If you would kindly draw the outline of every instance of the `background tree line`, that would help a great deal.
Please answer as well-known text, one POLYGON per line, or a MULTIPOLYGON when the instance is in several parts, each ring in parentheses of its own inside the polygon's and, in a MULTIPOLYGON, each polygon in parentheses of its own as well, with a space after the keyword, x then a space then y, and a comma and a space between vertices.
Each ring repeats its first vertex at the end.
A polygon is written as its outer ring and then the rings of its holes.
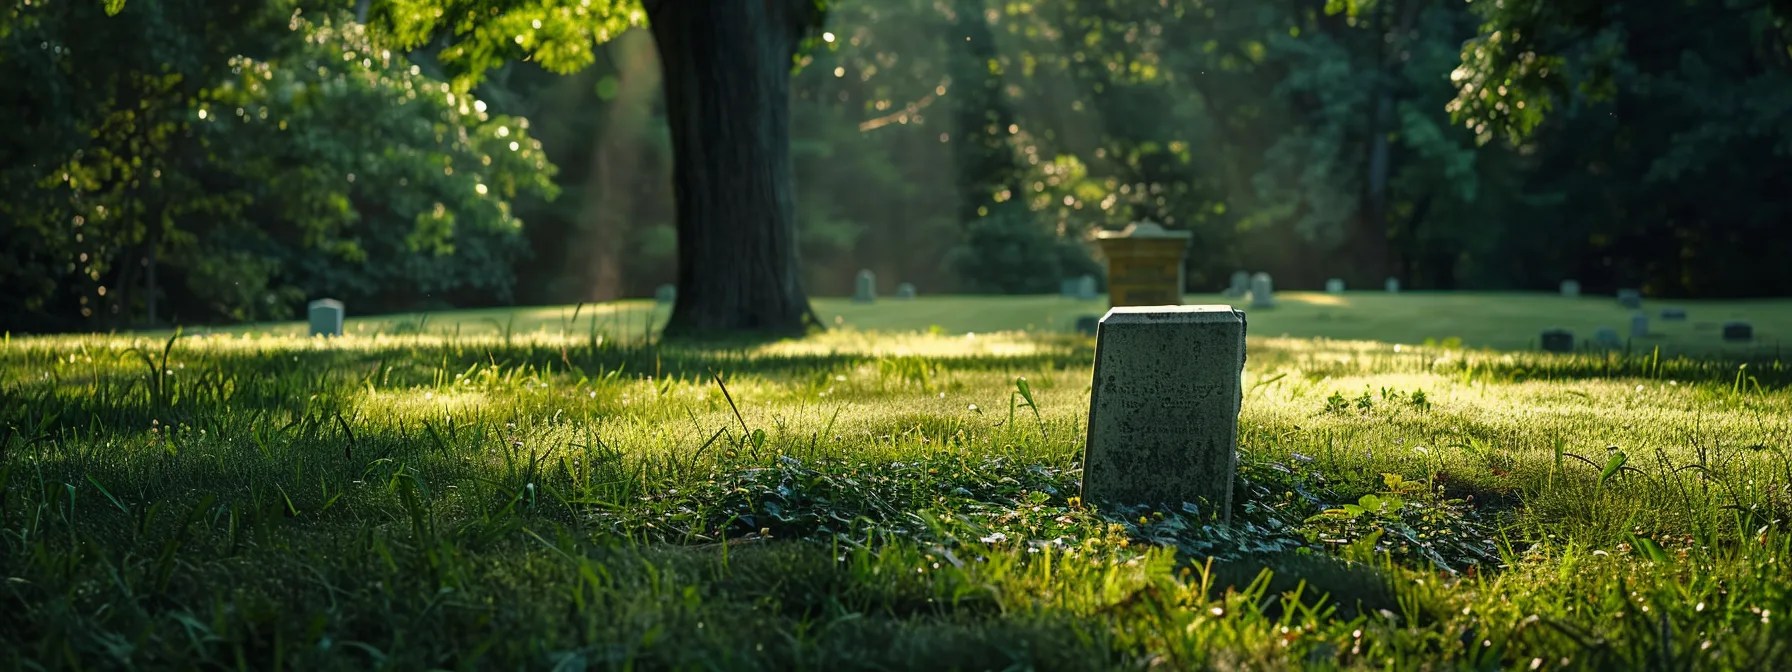
MULTIPOLYGON (((1391 274, 1420 289, 1547 289, 1572 276, 1594 291, 1632 285, 1663 296, 1756 296, 1792 294, 1792 205, 1778 196, 1792 162, 1792 52, 1782 3, 1699 2, 1561 3, 1526 15, 1530 2, 1357 1, 1078 0, 1052 3, 973 0, 832 1, 820 44, 800 54, 791 84, 791 145, 803 279, 812 294, 845 294, 858 268, 932 292, 1054 292, 1061 277, 1097 271, 1086 241, 1094 230, 1148 218, 1195 233, 1187 271, 1192 290, 1217 290, 1234 269, 1268 270, 1282 287, 1314 287, 1334 275, 1363 288, 1391 274)), ((9 329, 103 328, 162 321, 291 317, 306 299, 331 294, 361 311, 642 297, 676 277, 669 115, 653 40, 621 4, 587 21, 590 30, 615 32, 571 75, 508 57, 468 91, 439 60, 445 40, 402 53, 364 28, 349 3, 258 0, 132 0, 113 16, 100 0, 41 0, 0 15, 0 78, 17 83, 0 101, 0 317, 9 329)))

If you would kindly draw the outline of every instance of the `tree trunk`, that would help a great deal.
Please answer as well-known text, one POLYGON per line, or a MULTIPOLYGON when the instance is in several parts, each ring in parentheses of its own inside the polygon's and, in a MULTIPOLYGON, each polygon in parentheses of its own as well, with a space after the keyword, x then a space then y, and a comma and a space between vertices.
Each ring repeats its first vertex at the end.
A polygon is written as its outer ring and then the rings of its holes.
POLYGON ((1408 36, 1423 4, 1422 0, 1408 0, 1404 5, 1398 25, 1389 25, 1383 18, 1392 14, 1392 8, 1383 2, 1376 20, 1377 31, 1388 31, 1384 39, 1378 39, 1377 59, 1380 69, 1376 78, 1374 104, 1370 128, 1370 144, 1366 200, 1366 207, 1358 234, 1360 241, 1356 259, 1374 282, 1389 274, 1399 277, 1403 270, 1393 263, 1388 218, 1388 185, 1392 169, 1389 135, 1391 129, 1398 126, 1396 118, 1396 87, 1399 75, 1399 59, 1395 57, 1406 45, 1408 36))
POLYGON ((646 5, 662 66, 674 163, 678 256, 678 294, 665 334, 674 337, 730 332, 799 335, 813 318, 799 275, 789 136, 789 103, 792 60, 802 32, 801 0, 657 0, 646 5))
POLYGON ((157 267, 156 242, 153 238, 148 244, 146 261, 147 277, 145 296, 147 319, 148 328, 154 328, 158 322, 157 299, 158 286, 157 281, 157 267))

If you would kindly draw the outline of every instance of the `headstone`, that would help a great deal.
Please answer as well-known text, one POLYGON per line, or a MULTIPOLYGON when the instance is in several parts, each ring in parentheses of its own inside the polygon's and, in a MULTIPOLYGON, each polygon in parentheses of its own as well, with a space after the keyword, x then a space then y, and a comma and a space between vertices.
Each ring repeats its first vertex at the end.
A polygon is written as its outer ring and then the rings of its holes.
POLYGON ((1097 282, 1094 276, 1085 274, 1075 279, 1074 295, 1077 299, 1086 301, 1096 299, 1098 295, 1097 290, 1097 282))
POLYGON ((1083 501, 1100 505, 1176 506, 1188 502, 1229 518, 1237 456, 1238 418, 1242 400, 1241 375, 1246 355, 1246 314, 1225 305, 1116 307, 1102 317, 1096 351, 1084 463, 1083 501))
POLYGON ((1618 335, 1617 331, 1611 327, 1600 327, 1594 332, 1593 343, 1597 346, 1607 348, 1616 348, 1622 346, 1622 342, 1618 335))
POLYGON ((1630 336, 1633 338, 1639 338, 1648 336, 1649 332, 1649 321, 1647 315, 1642 313, 1637 313, 1632 316, 1630 322, 1630 336))
POLYGON ((1081 316, 1077 319, 1075 328, 1077 333, 1089 336, 1096 336, 1101 316, 1087 315, 1081 316))
POLYGON ((1639 290, 1633 289, 1620 289, 1617 293, 1618 300, 1623 307, 1632 309, 1641 308, 1642 298, 1639 290))
POLYGON ((1400 292, 1400 281, 1396 278, 1390 277, 1384 282, 1385 292, 1392 294, 1400 292))
POLYGON ((1230 285, 1224 294, 1229 298, 1243 298, 1248 294, 1251 276, 1248 272, 1241 270, 1232 273, 1230 285))
POLYGON ((342 336, 345 313, 344 303, 336 300, 325 298, 313 301, 308 304, 309 333, 313 336, 342 336))
POLYGON ((915 298, 916 294, 916 289, 913 284, 904 282, 898 285, 896 291, 896 298, 903 300, 911 300, 915 298))
POLYGON ((1250 292, 1252 308, 1271 308, 1276 305, 1274 297, 1272 278, 1266 272, 1259 272, 1252 276, 1250 292))
POLYGON ((1753 339, 1753 331, 1751 323, 1740 321, 1731 321, 1723 324, 1722 334, 1724 341, 1749 341, 1753 339))
POLYGON ((1685 321, 1687 318, 1687 313, 1684 308, 1674 307, 1672 308, 1665 308, 1661 311, 1660 316, 1663 321, 1685 321))
POLYGON ((873 303, 876 297, 875 280, 875 275, 870 269, 862 269, 856 276, 853 301, 857 303, 873 303))
POLYGON ((669 305, 675 303, 677 293, 675 285, 669 284, 664 284, 657 287, 655 294, 656 303, 669 305))
POLYGON ((1540 339, 1541 346, 1544 351, 1562 353, 1572 352, 1574 348, 1574 337, 1571 331, 1564 329, 1550 329, 1542 332, 1540 339))
POLYGON ((1575 280, 1563 280, 1560 285, 1560 295, 1567 298, 1578 298, 1581 292, 1580 283, 1575 280))
POLYGON ((1148 220, 1132 224, 1122 231, 1103 231, 1097 234, 1097 240, 1108 263, 1108 288, 1111 307, 1181 305, 1184 286, 1184 261, 1192 235, 1189 231, 1170 231, 1148 220))
POLYGON ((1334 278, 1327 280, 1325 291, 1330 294, 1342 294, 1345 290, 1345 284, 1342 279, 1334 278))

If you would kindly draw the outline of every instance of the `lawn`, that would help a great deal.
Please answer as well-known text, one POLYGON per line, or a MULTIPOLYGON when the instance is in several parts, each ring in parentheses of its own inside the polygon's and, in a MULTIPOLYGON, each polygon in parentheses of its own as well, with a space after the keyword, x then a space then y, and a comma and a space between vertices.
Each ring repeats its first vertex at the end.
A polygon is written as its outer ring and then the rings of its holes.
MULTIPOLYGON (((1338 295, 1309 292, 1282 292, 1274 309, 1250 309, 1248 302, 1215 295, 1188 295, 1185 302, 1196 304, 1231 304, 1249 310, 1252 334, 1380 341, 1412 345, 1455 338, 1467 347, 1512 350, 1535 349, 1541 330, 1560 327, 1573 330, 1580 341, 1589 340, 1599 326, 1614 328, 1632 350, 1738 357, 1777 356, 1781 342, 1792 334, 1792 300, 1648 301, 1643 310, 1651 317, 1650 336, 1628 339, 1631 313, 1610 297, 1588 296, 1573 299, 1534 293, 1348 292, 1338 295), (1749 321, 1756 329, 1753 343, 1725 343, 1721 338, 1721 324, 1733 320, 1749 321), (1663 307, 1685 307, 1688 320, 1665 322, 1658 315, 1663 307)), ((922 331, 933 328, 950 335, 1012 331, 1043 333, 1072 331, 1077 317, 1105 313, 1107 300, 1082 301, 1054 296, 926 296, 910 301, 883 299, 867 306, 836 297, 815 300, 817 315, 829 325, 863 331, 922 331)), ((595 305, 531 307, 356 317, 352 305, 346 331, 361 335, 422 333, 453 336, 496 334, 587 335, 595 328, 613 338, 637 338, 664 323, 669 308, 642 299, 595 305)), ((221 333, 270 333, 278 335, 304 335, 303 322, 244 325, 214 330, 221 333)))
POLYGON ((1253 311, 1232 524, 1218 525, 1211 510, 1094 510, 1076 499, 1093 343, 1062 328, 1099 305, 1054 298, 929 298, 864 306, 823 300, 817 311, 845 327, 796 341, 707 347, 647 342, 646 305, 546 309, 365 319, 339 342, 277 334, 289 324, 190 334, 7 338, 0 353, 0 654, 7 668, 770 669, 1785 669, 1792 665, 1792 458, 1792 370, 1776 357, 1772 340, 1792 327, 1786 302, 1687 302, 1689 322, 1663 326, 1662 347, 1561 355, 1525 352, 1540 325, 1623 327, 1624 311, 1595 298, 1289 294, 1275 311, 1253 311), (1701 323, 1748 317, 1766 344, 1723 347, 1701 323), (1453 336, 1482 350, 1420 345, 1453 336))

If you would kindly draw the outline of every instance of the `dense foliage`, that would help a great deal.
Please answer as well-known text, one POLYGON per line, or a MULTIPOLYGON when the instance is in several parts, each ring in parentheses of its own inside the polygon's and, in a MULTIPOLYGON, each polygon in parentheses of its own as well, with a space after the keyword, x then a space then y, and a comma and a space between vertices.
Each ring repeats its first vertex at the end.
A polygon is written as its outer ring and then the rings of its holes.
POLYGON ((31 328, 123 326, 140 322, 161 298, 161 316, 187 320, 282 318, 311 298, 331 296, 377 310, 418 304, 506 300, 514 289, 513 267, 523 258, 524 242, 508 202, 520 194, 553 195, 552 170, 523 120, 488 112, 486 103, 457 95, 404 58, 372 43, 359 25, 280 3, 167 2, 130 3, 109 18, 99 3, 51 2, 13 7, 0 40, 0 78, 26 82, 0 111, 9 163, 0 170, 0 236, 7 246, 0 267, 7 324, 31 328))
MULTIPOLYGON (((1424 0, 1228 3, 1200 0, 1024 2, 830 2, 825 27, 796 62, 791 112, 799 239, 808 285, 819 294, 847 293, 859 268, 927 291, 1037 292, 1093 267, 1089 235, 1145 217, 1194 233, 1187 273, 1192 291, 1214 291, 1236 269, 1271 271, 1282 288, 1316 287, 1330 276, 1362 288, 1396 275, 1411 289, 1547 289, 1572 276, 1593 292, 1634 285, 1656 295, 1728 297, 1792 292, 1792 270, 1736 260, 1792 256, 1792 209, 1776 191, 1792 160, 1792 35, 1785 3, 1443 3, 1424 0)), ((287 315, 305 298, 329 293, 371 309, 643 296, 675 279, 671 155, 659 66, 637 2, 369 1, 372 37, 332 4, 65 1, 14 4, 0 23, 0 77, 37 83, 0 102, 0 268, 7 325, 16 329, 115 326, 143 320, 150 269, 156 268, 162 317, 248 319, 287 315)))
MULTIPOLYGON (((1532 12, 1527 3, 1440 3, 1411 0, 1240 3, 1104 1, 1002 4, 959 2, 836 3, 829 15, 829 42, 802 64, 795 81, 800 225, 815 244, 805 249, 810 281, 822 293, 844 293, 861 266, 883 277, 966 291, 1051 291, 1062 263, 1035 254, 1027 260, 1036 281, 997 281, 1008 256, 1029 242, 990 244, 991 231, 1048 232, 1086 249, 1089 232, 1147 217, 1195 233, 1188 267, 1191 289, 1212 291, 1237 268, 1271 271, 1281 287, 1315 287, 1331 276, 1363 288, 1395 275, 1413 289, 1546 289, 1573 277, 1593 292, 1635 285, 1660 296, 1762 296, 1792 291, 1789 274, 1734 259, 1788 253, 1787 212, 1771 193, 1788 164, 1788 60, 1782 15, 1769 5, 1646 3, 1617 12, 1602 2, 1532 12), (993 206, 1021 202, 1036 228, 993 206), (1550 32, 1515 48, 1512 30, 1550 32)), ((531 114, 559 117, 606 105, 589 81, 564 87, 531 114)), ((634 231, 652 231, 669 220, 651 210, 671 196, 662 179, 653 198, 633 195, 634 231)), ((649 268, 606 286, 615 294, 644 295, 665 278, 649 268)), ((548 149, 562 165, 590 163, 591 143, 548 149)), ((538 218, 540 240, 556 241, 581 220, 538 218)), ((538 293, 541 301, 599 297, 580 286, 538 293)), ((617 67, 599 58, 590 79, 602 82, 617 67)), ((652 236, 638 236, 636 259, 652 258, 652 236)), ((663 157, 664 149, 643 141, 644 152, 663 157)), ((643 114, 640 129, 663 123, 643 114)))

